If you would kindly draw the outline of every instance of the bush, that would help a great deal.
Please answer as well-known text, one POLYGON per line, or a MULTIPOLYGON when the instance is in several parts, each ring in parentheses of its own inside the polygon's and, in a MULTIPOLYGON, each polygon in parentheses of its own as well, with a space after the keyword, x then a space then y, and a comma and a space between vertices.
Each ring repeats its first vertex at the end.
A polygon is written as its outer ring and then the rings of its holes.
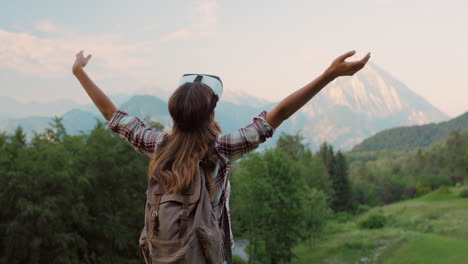
POLYGON ((338 222, 343 223, 349 222, 353 217, 354 216, 349 213, 345 212, 339 212, 335 214, 334 219, 335 220, 338 222))
POLYGON ((443 176, 436 174, 430 174, 424 176, 422 184, 429 187, 431 191, 435 190, 440 187, 443 186, 449 186, 451 185, 451 181, 449 177, 443 176))
POLYGON ((452 184, 452 186, 456 186, 459 183, 463 184, 464 180, 464 177, 462 176, 452 176, 451 175, 450 180, 452 184))
POLYGON ((406 199, 410 199, 415 198, 415 197, 417 193, 417 188, 413 186, 409 187, 406 187, 403 192, 403 198, 406 199))
POLYGON ((358 224, 360 228, 371 229, 378 229, 382 228, 386 225, 387 221, 387 217, 381 212, 375 212, 370 214, 369 214, 367 218, 360 221, 358 224))
POLYGON ((468 189, 463 189, 460 193, 460 197, 464 198, 468 198, 468 189))
POLYGON ((355 213, 358 214, 362 214, 370 210, 371 208, 371 207, 367 205, 359 204, 357 208, 355 213))
POLYGON ((451 191, 450 187, 446 186, 441 186, 443 187, 439 187, 438 191, 440 192, 438 193, 449 194, 451 193, 451 191))
POLYGON ((233 264, 245 264, 248 262, 246 262, 241 258, 238 256, 232 256, 232 258, 233 264))
POLYGON ((362 250, 374 248, 374 244, 369 242, 370 241, 365 241, 359 240, 361 241, 347 241, 344 243, 344 247, 348 249, 355 250, 362 250))
POLYGON ((422 185, 418 185, 417 188, 417 197, 422 196, 430 192, 431 190, 429 186, 422 185))

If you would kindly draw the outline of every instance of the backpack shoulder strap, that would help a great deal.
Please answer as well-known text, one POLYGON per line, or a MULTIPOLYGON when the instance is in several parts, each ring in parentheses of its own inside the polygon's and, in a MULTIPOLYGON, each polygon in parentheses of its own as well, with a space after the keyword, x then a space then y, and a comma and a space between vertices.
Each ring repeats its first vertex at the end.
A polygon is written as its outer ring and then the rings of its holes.
POLYGON ((232 245, 231 243, 230 228, 229 220, 227 212, 226 205, 224 205, 224 207, 222 215, 222 226, 224 234, 224 239, 223 243, 225 248, 225 260, 226 260, 228 264, 232 264, 232 251, 231 247, 232 245))
MULTIPOLYGON (((227 201, 224 195, 220 196, 224 201, 223 211, 222 212, 220 222, 224 235, 223 241, 225 260, 226 260, 228 264, 232 264, 232 251, 231 246, 232 248, 230 229, 230 223, 229 219, 226 205, 227 201)), ((203 175, 200 173, 201 178, 202 177, 210 177, 210 176, 206 171, 204 167, 202 166, 203 162, 202 161, 199 165, 200 172, 203 171, 204 173, 203 175)), ((226 187, 228 183, 226 181, 226 187)))
MULTIPOLYGON (((182 193, 183 197, 183 202, 181 211, 180 226, 179 238, 182 238, 185 234, 187 227, 188 210, 189 206, 190 197, 193 193, 193 191, 192 192, 189 190, 187 190, 182 193)), ((195 184, 192 184, 191 189, 193 190, 193 185, 195 184)))

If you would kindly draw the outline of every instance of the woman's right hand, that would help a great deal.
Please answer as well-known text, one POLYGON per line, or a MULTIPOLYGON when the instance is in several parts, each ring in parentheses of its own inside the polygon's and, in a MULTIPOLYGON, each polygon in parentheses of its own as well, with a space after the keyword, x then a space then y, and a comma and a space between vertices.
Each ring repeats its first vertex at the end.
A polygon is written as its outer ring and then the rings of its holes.
POLYGON ((79 70, 85 67, 91 58, 93 56, 90 54, 85 58, 83 54, 83 50, 80 51, 80 52, 76 54, 76 58, 74 63, 72 67, 72 72, 75 73, 79 70))
POLYGON ((348 62, 344 61, 355 54, 354 50, 346 53, 342 55, 335 59, 325 72, 329 76, 333 79, 342 76, 351 76, 353 75, 364 67, 370 58, 370 53, 368 53, 360 60, 348 62))

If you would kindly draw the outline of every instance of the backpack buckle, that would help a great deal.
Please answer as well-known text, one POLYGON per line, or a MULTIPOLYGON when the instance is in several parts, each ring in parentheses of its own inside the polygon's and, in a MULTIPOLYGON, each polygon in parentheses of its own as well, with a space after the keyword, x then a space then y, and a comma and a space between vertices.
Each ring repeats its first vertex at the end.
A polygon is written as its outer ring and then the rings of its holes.
POLYGON ((151 216, 154 222, 154 219, 155 221, 158 216, 158 212, 157 211, 153 211, 151 215, 151 216))
POLYGON ((186 209, 182 209, 180 213, 181 217, 183 218, 187 218, 188 216, 188 210, 186 209))

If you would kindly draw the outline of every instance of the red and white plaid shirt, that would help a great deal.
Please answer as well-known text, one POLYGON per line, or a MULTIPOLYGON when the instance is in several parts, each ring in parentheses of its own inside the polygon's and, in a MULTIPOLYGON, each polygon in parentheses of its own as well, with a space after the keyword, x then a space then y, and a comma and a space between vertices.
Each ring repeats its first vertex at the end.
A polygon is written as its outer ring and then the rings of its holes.
MULTIPOLYGON (((266 121, 266 116, 267 112, 263 111, 258 116, 253 118, 253 122, 246 126, 234 132, 218 136, 215 143, 215 150, 218 156, 218 163, 212 175, 216 185, 216 193, 212 205, 213 210, 218 222, 220 221, 223 207, 226 205, 231 233, 231 238, 232 246, 234 246, 234 242, 231 228, 229 208, 230 188, 229 176, 230 176, 231 163, 245 154, 254 150, 274 134, 275 129, 266 121), (224 195, 224 199, 220 198, 224 195)), ((121 110, 117 110, 114 114, 108 124, 109 129, 118 134, 123 138, 138 152, 152 158, 158 148, 165 138, 166 132, 147 127, 138 117, 134 117, 121 110)))

